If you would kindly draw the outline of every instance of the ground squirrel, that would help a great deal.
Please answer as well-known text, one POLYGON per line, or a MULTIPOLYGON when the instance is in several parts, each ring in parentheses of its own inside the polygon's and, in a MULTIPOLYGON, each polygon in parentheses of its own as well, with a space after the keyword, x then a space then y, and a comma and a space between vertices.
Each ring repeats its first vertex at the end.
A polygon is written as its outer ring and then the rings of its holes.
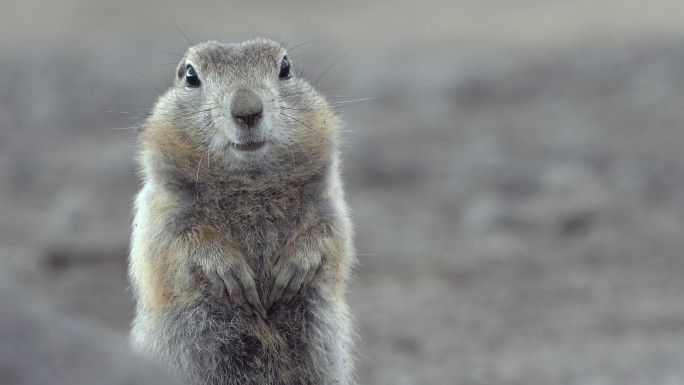
POLYGON ((131 338, 136 349, 161 362, 190 384, 352 384, 352 328, 344 291, 354 259, 351 225, 340 179, 338 141, 340 123, 326 99, 305 80, 295 75, 285 49, 273 40, 257 39, 236 45, 212 41, 192 46, 181 59, 173 85, 159 99, 139 135, 141 173, 144 185, 136 198, 129 271, 137 303, 131 338))

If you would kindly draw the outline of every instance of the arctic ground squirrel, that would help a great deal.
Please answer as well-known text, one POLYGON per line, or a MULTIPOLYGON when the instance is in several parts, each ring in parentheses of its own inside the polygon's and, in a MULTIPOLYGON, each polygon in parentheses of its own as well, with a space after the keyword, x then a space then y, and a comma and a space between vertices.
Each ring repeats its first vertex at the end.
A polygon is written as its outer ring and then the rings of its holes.
POLYGON ((135 349, 161 363, 192 385, 267 384, 353 384, 353 327, 345 296, 346 285, 355 260, 350 221, 340 176, 339 132, 341 124, 330 103, 306 80, 296 75, 283 45, 267 39, 256 39, 234 45, 213 41, 194 45, 182 56, 176 72, 174 85, 161 95, 139 135, 139 163, 143 185, 136 199, 129 267, 129 276, 137 303, 132 329, 132 341, 135 349))

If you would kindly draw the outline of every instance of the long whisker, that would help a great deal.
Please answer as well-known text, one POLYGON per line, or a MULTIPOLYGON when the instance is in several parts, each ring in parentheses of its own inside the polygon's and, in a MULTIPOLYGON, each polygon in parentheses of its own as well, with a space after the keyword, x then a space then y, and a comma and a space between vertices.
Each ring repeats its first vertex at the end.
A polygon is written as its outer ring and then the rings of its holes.
POLYGON ((162 92, 150 81, 128 60, 124 58, 124 59, 133 70, 148 84, 159 94, 162 92))
POLYGON ((327 86, 327 87, 320 90, 320 92, 324 92, 329 90, 340 86, 352 80, 351 78, 347 78, 340 81, 336 82, 331 85, 327 86))
POLYGON ((338 57, 335 61, 330 64, 326 69, 318 78, 314 83, 314 87, 325 75, 330 69, 332 69, 335 64, 336 64, 345 56, 350 52, 351 52, 351 48, 338 57))
POLYGON ((197 200, 199 195, 198 184, 199 174, 203 156, 204 156, 204 153, 202 153, 199 160, 198 165, 198 167, 196 175, 196 181, 195 185, 196 195, 196 200, 197 200))
POLYGON ((169 16, 169 20, 175 27, 180 33, 188 42, 191 45, 195 45, 192 40, 188 38, 188 37, 176 23, 169 16))
MULTIPOLYGON (((379 98, 381 96, 376 96, 372 97, 364 98, 353 100, 349 100, 333 103, 331 109, 337 109, 351 106, 361 104, 367 101, 379 98)), ((329 109, 324 107, 322 108, 303 108, 283 107, 279 107, 279 109, 289 110, 296 111, 317 111, 326 110, 329 109)))
POLYGON ((310 40, 309 40, 294 46, 294 47, 288 49, 289 52, 291 52, 295 50, 297 48, 310 43, 313 42, 320 40, 318 39, 312 39, 310 40))
POLYGON ((154 108, 153 106, 139 105, 130 105, 122 104, 118 104, 116 105, 120 107, 135 108, 141 108, 150 109, 154 108))
POLYGON ((283 107, 279 107, 279 109, 294 111, 324 111, 329 109, 336 110, 343 108, 354 106, 359 104, 363 104, 363 102, 356 102, 358 103, 353 103, 341 105, 336 105, 332 106, 329 108, 301 108, 283 107))
MULTIPOLYGON (((341 148, 331 140, 321 133, 302 121, 280 111, 280 114, 289 118, 303 125, 311 130, 316 133, 331 144, 341 152, 342 152, 341 148)), ((376 175, 362 160, 352 157, 352 159, 358 162, 374 177, 376 177, 376 175)))
POLYGON ((301 54, 294 56, 290 57, 290 59, 293 59, 306 56, 320 56, 323 54, 315 53, 304 53, 306 54, 301 54))
MULTIPOLYGON (((150 115, 152 110, 156 108, 165 111, 176 111, 172 108, 167 108, 159 106, 133 105, 119 105, 120 107, 135 108, 142 108, 150 111, 142 112, 121 111, 109 110, 103 112, 110 113, 114 113, 130 115, 150 115)), ((212 111, 221 107, 213 104, 203 109, 187 111, 188 112, 179 115, 182 117, 189 117, 198 114, 212 111)))
POLYGON ((292 151, 291 146, 291 142, 288 133, 285 131, 283 131, 283 136, 286 142, 286 144, 292 163, 293 168, 296 172, 296 164, 292 151))
POLYGON ((173 65, 174 66, 178 65, 178 63, 164 63, 159 65, 158 65, 152 68, 152 72, 153 71, 165 66, 169 66, 173 65))
MULTIPOLYGON (((300 142, 295 140, 294 142, 299 148, 302 155, 307 157, 307 161, 310 162, 311 162, 311 158, 307 151, 305 150, 300 142)), ((284 132, 286 137, 287 136, 289 137, 286 131, 284 132)), ((294 160, 293 161, 294 163, 294 160)))
POLYGON ((213 120, 212 117, 208 116, 210 117, 206 117, 199 122, 199 127, 200 125, 199 131, 205 131, 213 124, 213 120))
POLYGON ((176 53, 176 52, 161 51, 158 53, 163 54, 167 54, 176 56, 180 57, 183 57, 184 55, 176 53))
MULTIPOLYGON (((335 83, 327 87, 320 90, 318 91, 321 92, 325 92, 329 90, 340 86, 350 81, 351 81, 351 77, 346 79, 342 80, 335 83)), ((311 91, 307 90, 306 91, 294 92, 286 94, 281 95, 271 100, 271 102, 283 99, 283 98, 295 95, 311 93, 309 92, 311 91)))
POLYGON ((129 115, 140 115, 147 114, 144 112, 136 112, 118 111, 109 110, 103 112, 110 113, 115 113, 129 115))
POLYGON ((339 150, 342 151, 335 143, 320 132, 316 130, 309 125, 305 123, 300 120, 293 117, 292 116, 282 112, 279 113, 299 123, 308 128, 319 135, 319 136, 327 141, 334 146, 339 150))
POLYGON ((362 102, 379 98, 381 97, 381 95, 377 95, 375 96, 357 99, 341 101, 333 103, 334 106, 339 106, 345 104, 351 103, 355 103, 362 102))

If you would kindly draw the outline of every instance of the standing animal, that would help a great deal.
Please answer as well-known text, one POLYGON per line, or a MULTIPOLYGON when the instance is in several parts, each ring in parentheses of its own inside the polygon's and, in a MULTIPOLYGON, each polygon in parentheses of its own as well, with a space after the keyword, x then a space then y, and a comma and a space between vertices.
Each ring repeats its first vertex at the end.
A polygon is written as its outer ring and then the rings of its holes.
POLYGON ((129 275, 137 304, 132 330, 134 348, 158 361, 192 385, 267 384, 299 385, 354 384, 352 355, 353 341, 352 323, 345 297, 345 289, 354 260, 352 230, 340 175, 340 155, 337 143, 341 124, 329 102, 306 80, 295 75, 285 47, 273 41, 260 38, 237 44, 210 41, 190 47, 179 62, 174 84, 158 100, 139 135, 139 160, 143 186, 136 198, 129 266, 129 275))

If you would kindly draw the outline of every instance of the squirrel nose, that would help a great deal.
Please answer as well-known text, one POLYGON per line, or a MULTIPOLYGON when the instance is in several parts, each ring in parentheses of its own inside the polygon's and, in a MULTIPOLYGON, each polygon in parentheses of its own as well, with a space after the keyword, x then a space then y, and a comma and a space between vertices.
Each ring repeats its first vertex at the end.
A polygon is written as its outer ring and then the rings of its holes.
POLYGON ((257 94, 248 89, 243 88, 236 91, 232 99, 230 109, 233 117, 239 127, 249 129, 254 128, 259 122, 263 113, 263 103, 257 94))

